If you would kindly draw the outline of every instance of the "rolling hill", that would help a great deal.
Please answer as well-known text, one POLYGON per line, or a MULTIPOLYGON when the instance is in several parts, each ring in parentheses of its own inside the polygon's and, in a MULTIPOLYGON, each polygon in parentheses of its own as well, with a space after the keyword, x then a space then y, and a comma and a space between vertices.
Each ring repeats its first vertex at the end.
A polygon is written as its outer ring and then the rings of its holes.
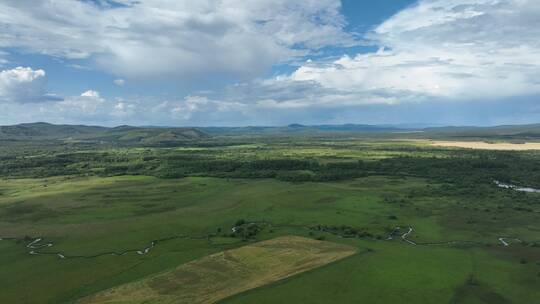
POLYGON ((505 125, 485 127, 469 126, 454 126, 431 128, 424 129, 425 136, 430 137, 443 137, 447 138, 452 137, 459 138, 504 140, 536 140, 540 139, 540 124, 527 124, 525 125, 505 125))
POLYGON ((410 128, 388 125, 349 124, 333 125, 312 125, 292 124, 285 126, 257 126, 235 127, 139 127, 126 125, 115 127, 76 125, 58 125, 42 122, 28 123, 9 126, 0 126, 0 141, 34 141, 59 140, 65 142, 107 143, 125 145, 172 146, 178 144, 216 137, 227 136, 302 136, 342 134, 358 134, 380 136, 377 134, 385 134, 389 136, 438 139, 483 140, 504 140, 515 141, 540 140, 540 124, 518 125, 507 125, 487 127, 467 126, 457 126, 418 128, 410 128))
POLYGON ((0 126, 0 140, 20 141, 35 140, 59 140, 67 142, 98 142, 122 144, 165 145, 170 145, 181 142, 192 141, 208 138, 209 135, 195 128, 165 128, 122 126, 112 128, 97 126, 73 125, 58 125, 41 122, 6 126, 0 126))
POLYGON ((202 130, 210 134, 223 135, 244 135, 248 134, 253 135, 275 135, 280 134, 284 135, 291 134, 310 134, 333 133, 353 133, 396 132, 407 130, 391 126, 376 125, 356 124, 323 125, 313 125, 292 124, 285 126, 257 126, 235 127, 203 127, 202 130))

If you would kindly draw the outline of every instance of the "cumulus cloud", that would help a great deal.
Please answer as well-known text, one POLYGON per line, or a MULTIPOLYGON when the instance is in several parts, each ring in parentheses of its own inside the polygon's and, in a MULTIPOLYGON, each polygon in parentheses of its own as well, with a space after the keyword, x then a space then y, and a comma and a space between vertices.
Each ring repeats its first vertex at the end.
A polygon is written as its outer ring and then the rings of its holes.
POLYGON ((29 2, 14 0, 7 0, 0 3, 0 25, 2 29, 0 36, 0 47, 19 48, 31 52, 73 59, 87 59, 96 63, 100 68, 115 74, 127 77, 147 77, 159 75, 177 75, 191 78, 219 74, 242 76, 256 75, 273 65, 330 45, 352 45, 355 38, 344 30, 346 23, 340 12, 340 0, 302 0, 298 1, 276 0, 245 1, 241 0, 172 0, 114 1, 80 1, 65 0, 29 2))
POLYGON ((15 67, 17 68, 0 71, 0 101, 9 102, 17 102, 26 103, 56 100, 61 99, 56 96, 47 93, 45 88, 46 82, 46 74, 44 70, 40 69, 34 70, 28 67, 15 67))
POLYGON ((289 77, 291 81, 312 81, 326 88, 344 91, 351 94, 374 91, 382 92, 399 100, 415 99, 419 101, 436 98, 455 99, 495 99, 536 94, 540 93, 540 19, 540 2, 532 0, 423 0, 414 6, 400 12, 377 27, 368 36, 372 43, 380 46, 379 51, 355 56, 344 56, 330 63, 309 62, 301 66, 289 77))
POLYGON ((92 117, 107 116, 110 112, 108 108, 108 104, 104 98, 101 98, 99 92, 93 90, 89 90, 80 94, 80 96, 70 96, 61 101, 54 104, 48 107, 49 112, 48 116, 54 117, 58 115, 67 116, 73 119, 87 119, 92 117))
POLYGON ((138 108, 137 104, 131 103, 122 99, 117 99, 115 103, 114 107, 111 113, 111 116, 119 118, 127 118, 138 115, 137 114, 138 108))
POLYGON ((44 117, 51 123, 76 123, 110 125, 132 124, 137 125, 203 125, 207 123, 227 125, 232 121, 237 120, 240 124, 248 119, 255 119, 255 116, 243 111, 246 105, 240 103, 213 99, 203 96, 192 95, 177 99, 163 100, 155 97, 105 98, 90 90, 79 95, 73 96, 67 96, 61 101, 44 105, 40 104, 0 103, 0 120, 5 124, 16 123, 22 121, 42 121, 44 117))
POLYGON ((96 99, 100 97, 100 96, 99 92, 93 90, 89 90, 82 93, 81 92, 81 97, 85 97, 94 98, 96 99))
MULTIPOLYGON (((283 125, 295 122, 307 124, 336 123, 385 123, 389 124, 402 123, 415 124, 419 122, 441 124, 491 124, 532 123, 540 120, 540 107, 535 99, 527 98, 513 98, 496 101, 481 102, 439 101, 435 103, 406 103, 400 102, 392 104, 378 102, 359 105, 349 100, 356 100, 339 94, 327 94, 322 90, 319 97, 326 100, 321 103, 315 103, 319 98, 308 99, 296 98, 270 98, 247 100, 249 94, 245 93, 246 99, 217 99, 201 95, 191 95, 184 98, 163 100, 155 97, 137 97, 106 99, 102 97, 96 98, 78 96, 69 96, 60 102, 44 104, 14 103, 0 103, 0 120, 4 125, 24 121, 39 121, 45 119, 54 123, 96 124, 113 126, 127 124, 135 125, 222 126, 273 125, 283 125)), ((268 87, 269 92, 274 89, 268 87)))
MULTIPOLYGON (((304 113, 304 119, 319 118, 323 112, 348 117, 344 112, 355 113, 357 117, 363 117, 360 112, 376 109, 380 106, 391 106, 405 113, 402 103, 411 108, 425 107, 417 104, 444 103, 450 101, 463 105, 467 102, 482 102, 485 109, 486 101, 490 101, 502 108, 501 101, 514 103, 524 96, 535 99, 540 93, 540 26, 540 5, 536 0, 424 0, 400 12, 375 28, 365 37, 373 44, 379 46, 379 51, 342 57, 334 60, 308 60, 302 64, 291 74, 229 86, 225 91, 214 95, 212 99, 240 103, 244 113, 250 112, 261 117, 274 112, 291 116, 292 112, 304 113)), ((380 114, 380 119, 384 119, 384 114, 380 114)), ((502 116, 503 110, 496 114, 502 116)))
POLYGON ((119 86, 123 86, 125 84, 125 80, 123 79, 116 79, 112 82, 116 85, 119 86))

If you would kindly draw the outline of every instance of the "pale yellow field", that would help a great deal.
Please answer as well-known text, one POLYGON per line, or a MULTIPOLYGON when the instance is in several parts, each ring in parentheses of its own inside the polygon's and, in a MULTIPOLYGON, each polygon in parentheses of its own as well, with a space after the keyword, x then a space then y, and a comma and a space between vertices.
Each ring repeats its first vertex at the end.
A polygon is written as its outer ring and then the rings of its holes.
POLYGON ((293 236, 287 236, 257 243, 207 256, 179 266, 175 269, 138 281, 104 291, 83 299, 78 303, 157 303, 161 304, 170 303, 212 303, 241 292, 275 282, 302 272, 322 266, 354 254, 356 250, 350 246, 293 236))
POLYGON ((527 142, 522 144, 506 143, 491 143, 483 142, 475 141, 477 142, 459 141, 434 141, 429 144, 433 146, 446 147, 455 147, 473 149, 495 150, 508 151, 515 151, 536 150, 540 150, 540 143, 527 142))

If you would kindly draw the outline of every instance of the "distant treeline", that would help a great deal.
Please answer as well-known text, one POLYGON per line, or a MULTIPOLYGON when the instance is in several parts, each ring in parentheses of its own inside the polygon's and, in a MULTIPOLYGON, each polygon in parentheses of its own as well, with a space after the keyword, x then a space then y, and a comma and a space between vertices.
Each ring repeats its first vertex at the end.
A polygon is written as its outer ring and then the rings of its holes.
POLYGON ((156 149, 113 149, 101 151, 79 151, 57 152, 42 150, 24 154, 16 153, 8 153, 0 156, 0 177, 43 177, 67 175, 93 175, 104 176, 127 175, 149 175, 164 178, 180 178, 188 176, 204 176, 230 178, 273 178, 285 181, 297 182, 320 181, 335 181, 374 175, 406 176, 425 177, 452 183, 486 183, 496 179, 502 181, 518 181, 530 186, 540 186, 540 157, 535 153, 521 153, 490 151, 462 151, 443 157, 394 157, 377 160, 364 160, 315 157, 306 158, 296 157, 277 157, 259 159, 255 152, 251 158, 237 157, 230 153, 225 158, 220 147, 214 149, 184 150, 156 149))

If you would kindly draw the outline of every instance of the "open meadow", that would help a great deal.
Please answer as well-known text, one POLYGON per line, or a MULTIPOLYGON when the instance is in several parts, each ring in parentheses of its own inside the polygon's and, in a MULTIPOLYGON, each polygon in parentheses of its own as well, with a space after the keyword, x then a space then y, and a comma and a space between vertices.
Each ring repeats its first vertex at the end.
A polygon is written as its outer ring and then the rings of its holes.
POLYGON ((233 138, 177 147, 106 147, 100 149, 67 145, 60 149, 47 146, 5 149, 1 159, 0 202, 0 227, 1 303, 161 303, 374 303, 535 303, 540 297, 540 195, 499 187, 494 181, 540 188, 540 156, 531 151, 486 151, 431 146, 428 141, 414 141, 379 138, 233 138))

